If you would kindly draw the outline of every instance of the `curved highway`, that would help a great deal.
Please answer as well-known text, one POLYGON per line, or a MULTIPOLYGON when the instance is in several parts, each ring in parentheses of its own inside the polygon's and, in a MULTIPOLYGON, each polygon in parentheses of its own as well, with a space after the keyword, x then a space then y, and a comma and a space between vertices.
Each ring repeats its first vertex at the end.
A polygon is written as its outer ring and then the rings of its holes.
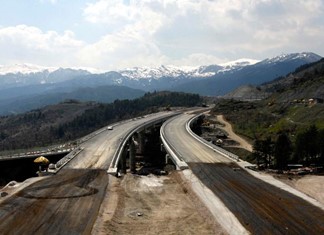
POLYGON ((191 170, 200 181, 211 190, 234 215, 245 229, 253 234, 324 234, 324 211, 317 207, 296 196, 269 184, 256 178, 241 168, 234 162, 207 147, 188 133, 186 129, 186 124, 194 115, 182 114, 165 123, 163 131, 166 139, 181 159, 187 162, 191 170))
POLYGON ((131 131, 135 128, 155 120, 163 118, 173 114, 172 112, 163 112, 156 114, 123 122, 113 126, 112 130, 104 128, 86 137, 86 139, 80 147, 81 151, 71 160, 55 175, 48 177, 29 186, 4 201, 0 205, 0 234, 90 234, 91 230, 107 188, 109 178, 106 171, 121 143, 121 140, 131 131))
POLYGON ((196 115, 188 114, 183 114, 169 120, 165 123, 163 131, 168 143, 172 148, 176 150, 177 155, 183 160, 187 162, 202 162, 206 163, 227 162, 231 162, 231 160, 225 158, 220 154, 217 153, 213 150, 197 141, 187 132, 186 125, 187 121, 196 115))

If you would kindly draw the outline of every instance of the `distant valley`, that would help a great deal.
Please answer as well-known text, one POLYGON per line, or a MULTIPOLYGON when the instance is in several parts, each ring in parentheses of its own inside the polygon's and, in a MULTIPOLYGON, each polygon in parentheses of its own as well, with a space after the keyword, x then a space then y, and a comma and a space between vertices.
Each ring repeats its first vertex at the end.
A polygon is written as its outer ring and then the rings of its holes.
POLYGON ((244 59, 221 65, 215 65, 201 66, 194 68, 187 67, 163 66, 156 68, 133 68, 116 71, 100 72, 86 69, 58 68, 49 68, 26 64, 8 67, 0 66, 0 115, 4 115, 20 113, 30 110, 61 102, 67 99, 75 99, 83 101, 93 101, 106 103, 111 102, 116 99, 133 99, 141 96, 148 91, 160 91, 164 90, 179 91, 199 94, 205 96, 222 96, 243 85, 259 85, 294 71, 299 66, 320 60, 321 56, 311 53, 294 53, 279 56, 260 61, 244 59))

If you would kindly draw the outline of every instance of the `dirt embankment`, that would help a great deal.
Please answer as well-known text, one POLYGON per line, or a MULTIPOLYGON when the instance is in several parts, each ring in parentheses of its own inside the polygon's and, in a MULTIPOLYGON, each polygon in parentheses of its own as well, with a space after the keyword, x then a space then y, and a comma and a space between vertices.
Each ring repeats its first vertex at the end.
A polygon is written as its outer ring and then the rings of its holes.
POLYGON ((322 174, 321 176, 317 175, 294 176, 285 175, 275 175, 275 177, 283 182, 296 189, 315 199, 323 205, 324 205, 324 177, 322 174))
POLYGON ((243 148, 251 152, 253 151, 253 148, 251 144, 246 141, 246 140, 239 136, 235 133, 234 132, 232 127, 230 123, 226 121, 223 115, 216 115, 217 121, 218 121, 224 125, 225 126, 219 127, 224 130, 228 133, 228 138, 229 138, 239 143, 239 147, 243 148))
POLYGON ((208 211, 191 190, 191 187, 182 181, 180 176, 181 172, 174 172, 167 176, 138 176, 129 174, 125 175, 123 179, 115 179, 111 181, 110 188, 100 210, 98 219, 93 229, 92 234, 198 234, 226 234, 219 224, 213 220, 208 211))

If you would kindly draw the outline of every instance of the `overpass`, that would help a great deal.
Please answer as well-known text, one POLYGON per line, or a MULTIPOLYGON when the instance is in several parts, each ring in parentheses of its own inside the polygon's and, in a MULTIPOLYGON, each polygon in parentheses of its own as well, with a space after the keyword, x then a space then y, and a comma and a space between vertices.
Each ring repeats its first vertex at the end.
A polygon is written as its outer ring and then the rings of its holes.
POLYGON ((145 122, 129 130, 128 134, 124 136, 115 154, 107 171, 108 174, 117 175, 119 168, 122 173, 126 173, 126 160, 127 146, 128 146, 130 165, 130 171, 133 172, 135 171, 135 142, 139 149, 142 153, 144 146, 144 133, 149 129, 156 128, 160 129, 160 128, 165 121, 171 117, 175 116, 179 114, 178 112, 165 116, 156 118, 145 122))

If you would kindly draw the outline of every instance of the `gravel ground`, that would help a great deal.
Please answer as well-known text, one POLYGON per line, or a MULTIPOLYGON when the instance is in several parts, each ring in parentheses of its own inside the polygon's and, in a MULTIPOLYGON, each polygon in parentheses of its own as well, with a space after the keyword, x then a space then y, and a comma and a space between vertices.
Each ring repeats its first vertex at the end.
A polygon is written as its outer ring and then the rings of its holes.
POLYGON ((98 219, 91 233, 93 234, 175 234, 226 234, 220 225, 216 223, 206 208, 191 190, 191 186, 181 179, 182 172, 173 172, 167 176, 156 176, 152 175, 144 176, 140 176, 129 174, 125 175, 122 179, 117 179, 111 180, 110 186, 100 210, 98 219))

